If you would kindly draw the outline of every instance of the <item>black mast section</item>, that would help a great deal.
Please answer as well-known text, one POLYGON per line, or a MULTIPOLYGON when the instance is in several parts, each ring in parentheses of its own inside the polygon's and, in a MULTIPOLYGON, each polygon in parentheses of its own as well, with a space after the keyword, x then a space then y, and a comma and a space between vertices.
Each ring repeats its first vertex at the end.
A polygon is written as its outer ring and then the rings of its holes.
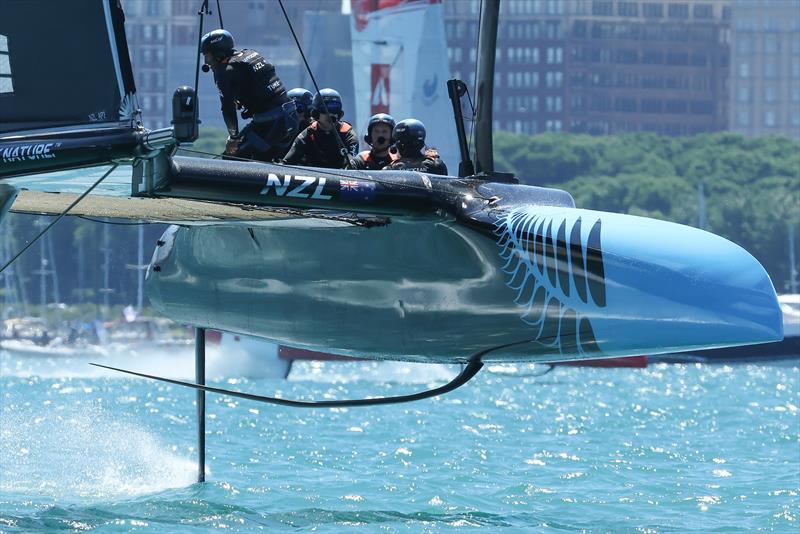
POLYGON ((479 38, 477 64, 476 91, 476 117, 474 134, 476 171, 490 173, 494 171, 492 134, 493 116, 493 93, 497 32, 500 0, 484 0, 479 30, 479 38))

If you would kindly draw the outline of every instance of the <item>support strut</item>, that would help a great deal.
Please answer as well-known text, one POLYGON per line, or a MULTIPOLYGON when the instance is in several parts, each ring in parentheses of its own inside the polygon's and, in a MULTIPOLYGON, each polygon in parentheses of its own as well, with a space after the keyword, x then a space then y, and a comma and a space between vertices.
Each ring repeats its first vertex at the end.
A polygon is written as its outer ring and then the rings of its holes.
MULTIPOLYGON (((201 389, 197 389, 196 393, 197 415, 198 428, 197 433, 198 461, 198 482, 205 482, 205 390, 201 389)), ((195 380, 198 385, 205 385, 205 328, 197 327, 195 333, 195 380)))

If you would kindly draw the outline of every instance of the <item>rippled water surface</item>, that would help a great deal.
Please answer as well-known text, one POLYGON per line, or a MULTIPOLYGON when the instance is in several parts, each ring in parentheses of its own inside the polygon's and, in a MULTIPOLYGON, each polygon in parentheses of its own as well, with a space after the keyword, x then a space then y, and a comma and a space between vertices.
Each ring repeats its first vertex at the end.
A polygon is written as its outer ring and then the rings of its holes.
MULTIPOLYGON (((208 395, 207 448, 207 483, 195 484, 196 470, 194 391, 99 371, 81 360, 17 360, 0 353, 0 531, 198 532, 203 530, 353 532, 545 531, 678 532, 798 532, 800 473, 799 367, 795 366, 657 366, 646 369, 560 368, 543 377, 483 372, 469 384, 449 395, 411 404, 369 408, 300 410, 259 404, 218 395, 208 395)), ((300 398, 341 398, 397 394, 442 384, 454 371, 433 366, 363 363, 328 363, 298 365, 288 380, 225 378, 224 365, 217 369, 222 387, 300 398)), ((191 358, 161 355, 127 365, 174 376, 191 376, 191 358)))

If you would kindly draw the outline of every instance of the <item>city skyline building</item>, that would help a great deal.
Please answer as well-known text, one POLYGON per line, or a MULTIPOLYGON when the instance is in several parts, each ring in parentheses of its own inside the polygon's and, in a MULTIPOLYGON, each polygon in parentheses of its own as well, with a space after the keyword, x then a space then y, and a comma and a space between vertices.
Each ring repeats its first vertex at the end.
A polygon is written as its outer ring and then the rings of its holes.
MULTIPOLYGON (((532 134, 547 131, 605 134, 630 131, 652 131, 663 134, 680 135, 723 130, 727 127, 729 54, 728 36, 729 2, 701 0, 624 1, 620 0, 512 0, 501 4, 496 63, 494 117, 496 129, 532 134)), ((452 72, 474 86, 479 1, 445 3, 445 16, 452 72)))
MULTIPOLYGON (((688 135, 729 129, 749 135, 780 133, 800 138, 800 10, 788 0, 509 0, 502 2, 496 59, 494 129, 530 134, 551 131, 600 134, 634 131, 650 131, 670 135, 688 135)), ((126 22, 139 99, 148 128, 168 127, 171 119, 171 94, 178 85, 194 85, 200 0, 123 0, 128 17, 126 22)), ((351 41, 341 3, 298 0, 286 6, 320 86, 334 86, 343 94, 346 111, 355 110, 350 68, 352 64, 351 41)), ((223 3, 225 27, 233 32, 240 47, 253 47, 274 62, 287 88, 302 86, 314 89, 277 3, 265 0, 223 3)), ((480 0, 443 0, 450 77, 458 77, 474 87, 480 0)), ((222 127, 217 92, 210 74, 199 75, 200 117, 204 126, 222 127)), ((217 12, 206 17, 204 32, 219 26, 217 12)))
POLYGON ((792 0, 734 0, 732 6, 731 47, 732 60, 729 125, 731 130, 750 136, 757 135, 782 134, 800 139, 800 4, 792 0))

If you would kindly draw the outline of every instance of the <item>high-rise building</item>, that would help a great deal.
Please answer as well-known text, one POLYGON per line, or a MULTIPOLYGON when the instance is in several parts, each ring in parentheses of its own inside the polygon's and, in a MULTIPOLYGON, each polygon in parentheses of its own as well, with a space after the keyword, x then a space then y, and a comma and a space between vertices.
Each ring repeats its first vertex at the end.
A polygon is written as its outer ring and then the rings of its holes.
POLYGON ((731 46, 732 62, 730 104, 730 129, 749 135, 784 134, 800 139, 800 4, 795 0, 734 0, 732 7, 731 46))
MULTIPOLYGON (((565 52, 566 2, 562 0, 514 0, 502 3, 496 50, 494 104, 494 129, 533 134, 546 130, 561 130, 564 120, 565 73, 564 68, 565 52)), ((480 1, 476 0, 462 1, 445 0, 445 30, 448 43, 448 55, 453 76, 464 80, 474 93, 480 1)))
POLYGON ((728 102, 729 45, 728 40, 729 2, 701 0, 627 1, 596 0, 592 2, 572 2, 566 30, 565 61, 564 127, 570 131, 602 134, 631 131, 649 131, 671 135, 682 135, 723 130, 727 128, 728 102))
MULTIPOLYGON (((512 0, 502 3, 496 62, 494 119, 496 128, 523 133, 546 131, 567 131, 600 134, 628 131, 651 131, 675 135, 723 130, 727 127, 729 53, 728 36, 729 2, 725 0, 512 0)), ((452 71, 472 85, 474 77, 479 1, 445 2, 449 53, 452 71)))
POLYGON ((172 28, 171 21, 171 9, 176 2, 167 2, 148 0, 125 0, 123 6, 126 16, 126 33, 136 84, 139 103, 143 113, 143 121, 148 128, 154 129, 168 126, 171 117, 170 104, 168 100, 168 66, 170 61, 172 28))

